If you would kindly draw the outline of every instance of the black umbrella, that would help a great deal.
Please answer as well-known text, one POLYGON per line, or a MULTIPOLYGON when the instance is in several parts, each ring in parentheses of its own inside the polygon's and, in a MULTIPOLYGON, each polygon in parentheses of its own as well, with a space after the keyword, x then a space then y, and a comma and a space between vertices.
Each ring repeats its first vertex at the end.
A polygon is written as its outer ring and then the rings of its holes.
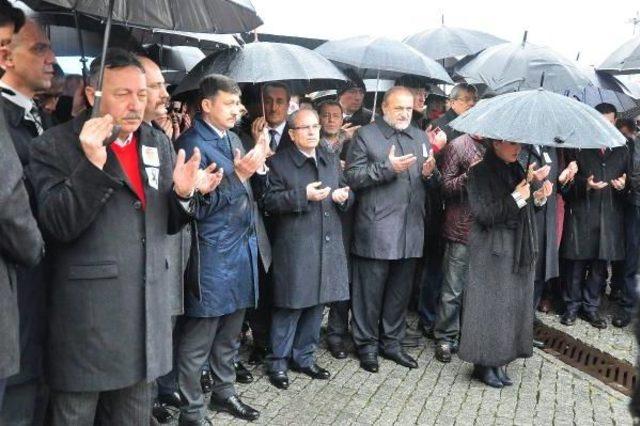
POLYGON ((149 46, 145 46, 145 52, 151 59, 159 65, 168 83, 172 84, 176 84, 197 64, 207 56, 199 48, 190 46, 162 46, 155 44, 149 46))
POLYGON ((441 27, 420 32, 407 37, 404 42, 415 48, 434 60, 442 61, 450 58, 454 58, 471 55, 475 54, 489 47, 508 42, 505 40, 484 32, 460 28, 444 26, 444 21, 441 27))
POLYGON ((174 96, 197 90, 201 79, 205 76, 211 74, 224 74, 239 83, 262 83, 274 81, 286 81, 293 91, 306 93, 311 91, 335 88, 340 84, 345 82, 349 79, 328 60, 314 51, 299 46, 282 43, 256 42, 245 45, 242 49, 226 49, 209 56, 203 60, 192 69, 174 91, 174 96))
MULTIPOLYGON (((84 14, 106 18, 104 37, 101 57, 106 56, 113 20, 151 28, 160 28, 172 30, 223 33, 231 33, 252 30, 263 23, 256 13, 250 0, 192 0, 186 6, 184 1, 175 0, 34 0, 24 0, 25 4, 37 11, 58 11, 62 9, 68 9, 84 14)), ((104 61, 101 62, 93 111, 94 116, 100 111, 101 91, 104 74, 104 61)))
POLYGON ((598 68, 598 70, 605 71, 614 74, 636 74, 640 73, 640 37, 636 36, 623 44, 608 56, 598 68))
POLYGON ((553 91, 561 93, 568 90, 580 90, 592 84, 589 77, 577 64, 546 47, 537 46, 526 41, 526 31, 522 43, 506 43, 490 47, 456 66, 456 74, 472 84, 485 84, 490 89, 498 94, 521 90, 540 88, 541 79, 544 74, 544 88, 553 91))

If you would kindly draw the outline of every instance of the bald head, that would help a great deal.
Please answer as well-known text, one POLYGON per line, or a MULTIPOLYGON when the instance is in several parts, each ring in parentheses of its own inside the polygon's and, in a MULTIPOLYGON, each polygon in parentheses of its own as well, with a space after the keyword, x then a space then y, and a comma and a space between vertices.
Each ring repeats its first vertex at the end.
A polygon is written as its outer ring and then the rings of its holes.
POLYGON ((413 95, 411 91, 405 87, 401 86, 394 86, 385 93, 382 104, 383 118, 389 125, 399 130, 404 130, 410 125, 411 121, 413 106, 413 95))
POLYGON ((55 61, 55 57, 48 39, 40 25, 31 19, 27 19, 23 27, 14 36, 11 42, 2 53, 0 60, 0 65, 6 70, 2 80, 16 90, 28 97, 32 98, 36 93, 48 90, 51 86, 51 81, 54 75, 53 65, 55 61))
POLYGON ((169 95, 166 89, 166 84, 160 68, 154 61, 146 57, 140 57, 138 58, 144 69, 146 78, 147 90, 147 102, 144 115, 144 121, 150 122, 167 114, 166 106, 169 101, 169 95))

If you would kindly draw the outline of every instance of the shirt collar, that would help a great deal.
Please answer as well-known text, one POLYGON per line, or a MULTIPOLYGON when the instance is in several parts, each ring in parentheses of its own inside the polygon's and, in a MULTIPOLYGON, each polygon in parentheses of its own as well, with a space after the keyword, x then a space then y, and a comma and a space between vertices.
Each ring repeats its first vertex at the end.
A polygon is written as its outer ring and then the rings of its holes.
POLYGON ((13 103, 19 106, 25 110, 25 112, 30 112, 35 105, 32 99, 19 92, 10 86, 4 81, 0 80, 0 88, 6 89, 12 92, 2 91, 2 96, 13 103))
POLYGON ((286 125, 286 120, 279 125, 275 127, 268 127, 269 130, 275 130, 278 134, 278 136, 282 136, 283 132, 284 132, 284 128, 286 125))
POLYGON ((113 142, 120 147, 124 147, 128 145, 132 140, 133 136, 133 132, 132 134, 131 132, 125 140, 118 138, 113 142))
POLYGON ((227 132, 218 128, 212 124, 207 121, 208 120, 203 119, 204 122, 212 129, 213 129, 220 139, 222 139, 226 136, 227 132))
POLYGON ((303 151, 299 149, 298 150, 299 152, 307 158, 311 158, 315 160, 317 160, 316 155, 316 149, 312 154, 308 154, 303 151))

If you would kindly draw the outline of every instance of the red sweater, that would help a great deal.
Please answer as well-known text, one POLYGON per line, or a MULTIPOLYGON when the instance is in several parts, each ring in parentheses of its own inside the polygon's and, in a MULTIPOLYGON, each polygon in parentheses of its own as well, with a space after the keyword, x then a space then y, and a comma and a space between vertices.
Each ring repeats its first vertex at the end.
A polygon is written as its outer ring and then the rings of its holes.
POLYGON ((133 134, 130 142, 123 147, 114 142, 110 146, 117 158, 122 168, 133 188, 137 196, 142 203, 143 209, 146 205, 146 202, 139 162, 138 143, 136 135, 133 134))

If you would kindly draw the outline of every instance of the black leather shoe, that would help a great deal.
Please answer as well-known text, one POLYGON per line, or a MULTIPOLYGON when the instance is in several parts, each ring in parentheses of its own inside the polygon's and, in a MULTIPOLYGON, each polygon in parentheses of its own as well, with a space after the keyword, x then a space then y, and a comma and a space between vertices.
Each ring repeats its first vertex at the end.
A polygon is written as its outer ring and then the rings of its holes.
POLYGON ((577 317, 575 313, 565 312, 561 318, 560 322, 564 325, 569 326, 570 326, 574 325, 577 317))
POLYGON ((289 386, 289 380, 286 371, 278 371, 274 372, 271 372, 268 374, 270 383, 276 387, 280 389, 286 390, 289 386))
POLYGON ((473 372, 474 377, 491 387, 498 388, 502 388, 504 385, 498 378, 495 373, 494 369, 491 367, 487 367, 476 365, 474 368, 474 374, 473 372))
POLYGON ((236 382, 246 384, 253 382, 254 379, 251 372, 240 362, 234 362, 234 366, 236 374, 236 382))
POLYGON ((401 350, 391 352, 381 352, 381 356, 386 359, 388 359, 402 366, 413 369, 418 367, 417 362, 412 357, 401 350))
POLYGON ((504 386, 509 386, 513 385, 513 381, 510 378, 507 373, 506 366, 503 366, 499 367, 495 367, 494 370, 494 374, 503 385, 504 386))
POLYGON ((296 372, 302 373, 314 379, 325 380, 329 379, 331 375, 329 371, 320 367, 316 364, 311 365, 313 366, 307 367, 303 367, 291 366, 291 369, 296 372))
POLYGON ((343 341, 339 341, 339 342, 332 343, 328 343, 328 347, 331 354, 334 358, 339 359, 344 359, 348 356, 346 347, 343 341))
POLYGON ((625 327, 630 324, 631 320, 631 316, 628 313, 624 312, 617 312, 614 316, 612 320, 612 325, 615 327, 620 328, 625 327))
POLYGON ((248 363, 251 365, 256 365, 261 364, 263 363, 268 351, 266 347, 258 346, 254 346, 254 347, 248 359, 248 363))
POLYGON ((222 401, 212 398, 209 404, 209 409, 216 411, 220 411, 229 413, 235 417, 238 418, 249 421, 253 421, 258 419, 261 413, 241 401, 237 395, 232 395, 232 396, 222 401))
POLYGON ((448 363, 451 361, 452 357, 452 353, 450 345, 447 343, 443 343, 437 345, 435 353, 435 358, 439 361, 443 363, 448 363))
POLYGON ((371 373, 377 373, 379 370, 379 366, 378 362, 377 355, 373 353, 369 354, 360 354, 360 367, 365 370, 371 373))
POLYGON ((607 327, 607 323, 605 319, 600 316, 597 312, 592 312, 590 313, 583 313, 581 316, 584 320, 590 323, 594 328, 601 329, 606 329, 607 327))
POLYGON ((203 393, 207 393, 211 392, 213 385, 213 378, 211 372, 208 370, 203 370, 201 373, 200 383, 202 388, 203 393))
POLYGON ((158 423, 163 424, 169 423, 173 420, 177 418, 184 401, 178 392, 174 392, 170 394, 160 394, 154 404, 152 410, 152 414, 158 422, 158 423))
POLYGON ((546 346, 545 342, 537 339, 533 339, 533 347, 539 349, 544 349, 546 346))

